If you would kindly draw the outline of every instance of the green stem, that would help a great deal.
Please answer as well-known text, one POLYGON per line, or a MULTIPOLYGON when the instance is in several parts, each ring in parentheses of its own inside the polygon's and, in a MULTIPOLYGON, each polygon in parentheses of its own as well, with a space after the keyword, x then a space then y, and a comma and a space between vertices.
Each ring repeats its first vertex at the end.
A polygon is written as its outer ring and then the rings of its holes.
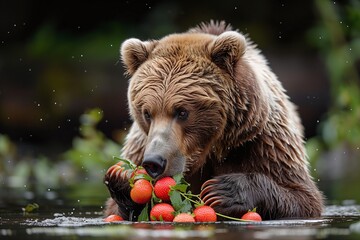
MULTIPOLYGON (((183 192, 184 195, 196 198, 200 201, 200 203, 204 204, 203 203, 203 202, 201 198, 200 199, 199 194, 184 193, 183 192)), ((199 203, 198 201, 197 204, 199 203)))
POLYGON ((252 222, 251 221, 238 218, 236 218, 228 216, 218 213, 215 214, 221 217, 236 221, 248 222, 252 222))
POLYGON ((187 196, 186 195, 186 194, 179 191, 178 191, 184 198, 195 204, 199 204, 200 203, 192 199, 187 196))

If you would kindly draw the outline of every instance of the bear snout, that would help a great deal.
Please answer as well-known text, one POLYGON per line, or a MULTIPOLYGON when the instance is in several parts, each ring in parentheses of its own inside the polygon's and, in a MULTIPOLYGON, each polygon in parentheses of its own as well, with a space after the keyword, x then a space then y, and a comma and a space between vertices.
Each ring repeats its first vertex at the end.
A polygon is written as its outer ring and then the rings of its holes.
POLYGON ((156 178, 161 175, 164 171, 165 170, 167 161, 162 156, 155 154, 148 154, 144 156, 144 161, 143 159, 142 165, 150 176, 153 178, 156 178))

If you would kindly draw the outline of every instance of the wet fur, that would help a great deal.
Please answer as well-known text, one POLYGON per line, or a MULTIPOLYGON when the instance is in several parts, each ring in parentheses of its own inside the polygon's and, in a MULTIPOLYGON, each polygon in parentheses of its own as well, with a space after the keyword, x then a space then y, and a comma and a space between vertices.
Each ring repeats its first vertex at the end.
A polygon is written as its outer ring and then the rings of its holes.
MULTIPOLYGON (((203 183, 201 195, 207 204, 213 206, 217 212, 237 217, 255 206, 264 219, 319 217, 322 211, 323 197, 310 177, 303 139, 303 129, 294 106, 289 100, 281 84, 269 68, 265 59, 250 40, 246 38, 246 45, 239 44, 236 39, 227 38, 214 40, 218 35, 231 30, 231 26, 221 22, 211 22, 191 29, 188 33, 171 35, 157 41, 140 42, 138 46, 122 48, 123 60, 128 72, 132 77, 129 87, 129 109, 134 121, 123 148, 122 156, 140 165, 142 161, 145 149, 149 143, 154 126, 146 122, 141 114, 144 108, 151 109, 153 115, 157 116, 157 122, 172 129, 168 134, 169 149, 175 148, 186 156, 186 165, 184 171, 195 191, 200 191, 199 187, 203 183), (190 112, 198 113, 180 127, 171 128, 175 124, 171 119, 173 108, 178 105, 188 107, 190 112), (223 48, 230 43, 238 48, 223 48)), ((112 197, 108 202, 105 215, 120 213, 124 218, 136 220, 136 212, 142 206, 136 206, 128 199, 129 189, 126 175, 113 177, 107 174, 105 178, 112 197)))

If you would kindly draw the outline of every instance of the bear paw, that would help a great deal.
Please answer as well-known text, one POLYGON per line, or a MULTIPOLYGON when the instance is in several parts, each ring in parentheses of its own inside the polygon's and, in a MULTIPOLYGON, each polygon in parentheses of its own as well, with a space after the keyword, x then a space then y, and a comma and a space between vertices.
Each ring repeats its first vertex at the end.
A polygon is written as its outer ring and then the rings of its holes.
POLYGON ((250 209, 254 208, 253 204, 253 200, 251 194, 244 186, 241 182, 239 178, 229 178, 229 176, 219 176, 209 180, 204 183, 201 188, 200 198, 204 201, 205 205, 211 206, 215 211, 228 216, 235 217, 240 217, 250 209))
POLYGON ((129 180, 134 171, 122 167, 122 162, 120 162, 110 167, 105 175, 104 182, 108 189, 112 198, 118 206, 119 213, 124 219, 133 220, 136 218, 139 207, 139 205, 133 202, 130 197, 130 192, 131 188, 129 182, 129 180))

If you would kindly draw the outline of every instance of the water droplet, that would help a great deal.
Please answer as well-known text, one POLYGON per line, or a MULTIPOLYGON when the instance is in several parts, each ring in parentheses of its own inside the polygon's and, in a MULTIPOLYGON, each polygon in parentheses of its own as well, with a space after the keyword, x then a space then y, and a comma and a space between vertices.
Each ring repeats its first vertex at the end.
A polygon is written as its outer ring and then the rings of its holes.
POLYGON ((40 121, 43 121, 42 117, 41 119, 40 117, 40 121))
POLYGON ((80 199, 78 199, 77 201, 79 204, 80 200, 80 199))
POLYGON ((113 47, 113 44, 110 44, 110 47, 113 47))
POLYGON ((237 10, 237 9, 236 5, 234 9, 237 10))
POLYGON ((315 173, 317 170, 315 167, 314 169, 315 173))
POLYGON ((80 56, 82 59, 83 55, 83 54, 81 54, 80 56))
POLYGON ((33 70, 30 68, 27 70, 30 72, 33 70))
POLYGON ((46 190, 50 192, 52 190, 49 188, 46 190))
POLYGON ((315 121, 318 123, 321 121, 319 120, 315 121))
POLYGON ((13 26, 16 27, 18 25, 14 24, 13 26))

